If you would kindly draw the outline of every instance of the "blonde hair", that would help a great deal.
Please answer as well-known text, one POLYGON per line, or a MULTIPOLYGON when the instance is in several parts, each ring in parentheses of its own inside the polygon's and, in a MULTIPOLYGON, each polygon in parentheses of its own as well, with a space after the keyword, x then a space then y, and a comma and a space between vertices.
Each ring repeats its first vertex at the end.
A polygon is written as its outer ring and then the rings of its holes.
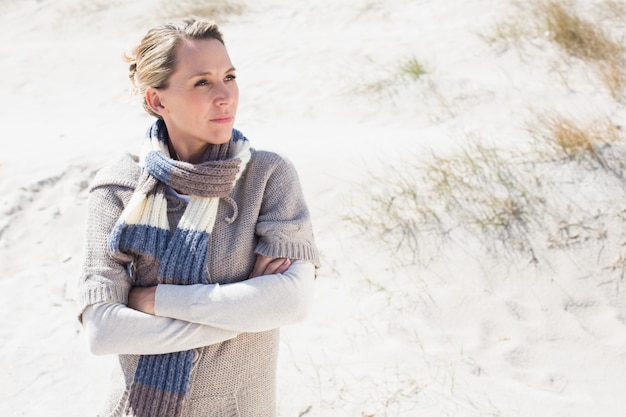
POLYGON ((175 58, 176 48, 185 40, 208 39, 215 39, 224 44, 223 37, 217 26, 214 22, 195 17, 189 17, 176 22, 162 24, 149 30, 132 52, 124 55, 125 62, 129 63, 129 76, 134 93, 142 97, 144 109, 153 116, 160 118, 149 106, 145 97, 145 92, 149 87, 160 88, 167 88, 170 75, 175 71, 176 62, 175 58))

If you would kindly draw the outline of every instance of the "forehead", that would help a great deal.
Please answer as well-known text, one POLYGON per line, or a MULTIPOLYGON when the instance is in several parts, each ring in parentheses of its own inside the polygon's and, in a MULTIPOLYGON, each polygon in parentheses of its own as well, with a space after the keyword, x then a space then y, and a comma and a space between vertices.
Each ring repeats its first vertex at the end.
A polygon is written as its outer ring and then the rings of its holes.
POLYGON ((177 47, 175 53, 176 65, 176 69, 175 73, 182 72, 190 75, 194 73, 214 73, 225 72, 232 68, 232 63, 224 45, 218 39, 184 39, 177 47))

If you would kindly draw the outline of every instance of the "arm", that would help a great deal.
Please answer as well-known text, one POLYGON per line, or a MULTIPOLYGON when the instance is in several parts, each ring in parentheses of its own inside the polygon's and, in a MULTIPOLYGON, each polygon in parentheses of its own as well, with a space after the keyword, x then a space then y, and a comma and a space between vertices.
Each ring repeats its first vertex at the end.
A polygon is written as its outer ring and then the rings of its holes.
MULTIPOLYGON (((128 305, 129 307, 147 314, 155 315, 155 299, 157 286, 152 286, 148 287, 134 287, 130 289, 128 296, 128 305)), ((248 277, 253 278, 258 276, 283 273, 286 272, 291 263, 289 259, 280 258, 276 259, 271 258, 260 255, 257 255, 253 270, 248 277)))
POLYGON ((301 320, 307 312, 315 276, 315 266, 319 265, 318 254, 314 242, 309 212, 304 199, 296 170, 290 162, 274 154, 260 152, 249 169, 262 175, 249 175, 251 195, 256 190, 262 190, 254 234, 259 238, 254 252, 266 259, 289 259, 293 262, 285 272, 276 271, 266 272, 257 278, 226 285, 200 285, 195 288, 181 288, 184 286, 159 285, 156 290, 156 314, 243 332, 256 332, 275 328, 301 320))
POLYGON ((150 354, 177 351, 224 341, 237 336, 234 332, 162 318, 147 315, 126 307, 128 300, 128 293, 133 284, 126 267, 127 263, 133 261, 132 257, 122 254, 112 258, 107 251, 107 241, 112 228, 127 202, 131 198, 134 185, 132 181, 135 176, 132 163, 128 161, 107 170, 101 171, 92 184, 90 192, 82 275, 78 287, 79 300, 78 305, 78 314, 86 332, 92 352, 96 354, 150 354), (110 177, 119 178, 119 182, 111 183, 110 177))
POLYGON ((112 354, 161 354, 191 349, 221 342, 231 339, 238 335, 234 332, 168 318, 151 316, 127 307, 118 303, 100 303, 86 308, 83 313, 83 324, 90 346, 91 352, 97 355, 112 354))
POLYGON ((145 313, 229 330, 240 332, 257 332, 267 330, 302 319, 308 310, 308 301, 311 291, 309 283, 314 280, 314 268, 312 264, 301 261, 292 264, 290 260, 268 258, 258 254, 255 266, 248 281, 222 285, 216 284, 180 286, 163 284, 151 287, 133 287, 129 294, 129 307, 145 313), (160 302, 156 303, 157 294, 160 302))
POLYGON ((297 259, 311 262, 318 268, 320 264, 318 252, 314 240, 313 231, 309 212, 295 167, 288 160, 280 159, 269 171, 268 179, 264 185, 263 196, 255 229, 255 233, 258 238, 258 242, 255 248, 255 253, 274 258, 287 258, 293 260, 297 259))
POLYGON ((130 290, 129 306, 151 314, 210 325, 230 330, 252 332, 267 330, 300 320, 307 311, 316 268, 319 263, 308 212, 295 170, 291 164, 281 158, 264 154, 265 162, 258 162, 257 170, 264 175, 250 175, 249 193, 253 194, 258 190, 262 191, 261 201, 255 210, 259 210, 255 231, 258 241, 255 251, 263 259, 296 259, 287 271, 266 271, 260 275, 258 258, 251 276, 263 275, 243 282, 221 285, 216 284, 188 286, 162 285, 148 288, 134 288, 130 290))
POLYGON ((313 264, 303 261, 296 261, 291 264, 286 272, 262 276, 233 284, 187 285, 160 285, 156 286, 155 315, 172 318, 238 332, 259 332, 275 328, 302 320, 307 312, 315 278, 315 268, 313 264))

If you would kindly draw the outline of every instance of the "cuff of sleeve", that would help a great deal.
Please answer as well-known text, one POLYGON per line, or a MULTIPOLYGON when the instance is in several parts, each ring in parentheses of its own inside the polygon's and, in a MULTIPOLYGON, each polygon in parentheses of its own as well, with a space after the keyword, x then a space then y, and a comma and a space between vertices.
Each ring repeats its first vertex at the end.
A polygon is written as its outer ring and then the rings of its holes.
POLYGON ((264 240, 260 240, 257 245, 255 252, 264 256, 272 258, 287 258, 293 260, 301 260, 311 262, 318 268, 320 267, 319 255, 316 248, 308 244, 304 244, 295 242, 271 242, 264 240))
POLYGON ((88 287, 81 291, 78 297, 78 317, 79 321, 82 321, 82 314, 85 308, 90 305, 100 303, 107 302, 124 304, 128 304, 128 289, 124 287, 110 286, 91 286, 93 287, 88 287))

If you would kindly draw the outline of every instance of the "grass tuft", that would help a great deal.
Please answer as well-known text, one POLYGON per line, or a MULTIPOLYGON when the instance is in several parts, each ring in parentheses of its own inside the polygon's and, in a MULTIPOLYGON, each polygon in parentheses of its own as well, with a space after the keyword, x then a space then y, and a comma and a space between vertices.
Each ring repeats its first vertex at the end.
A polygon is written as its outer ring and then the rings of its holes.
POLYGON ((537 11, 539 18, 543 20, 543 26, 547 31, 549 38, 569 55, 578 57, 588 62, 611 61, 625 52, 621 44, 610 38, 599 25, 578 15, 561 1, 550 1, 539 5, 537 11))
POLYGON ((384 97, 393 98, 407 89, 407 87, 413 88, 420 83, 429 72, 426 65, 416 57, 411 57, 394 64, 392 70, 383 69, 371 80, 362 82, 354 91, 358 94, 374 95, 384 97))
POLYGON ((428 73, 423 63, 421 63, 418 59, 413 57, 414 58, 407 59, 400 67, 400 74, 407 77, 412 80, 417 80, 424 75, 428 73))
POLYGON ((615 59, 598 63, 597 68, 600 78, 611 94, 616 99, 620 99, 623 93, 626 89, 626 72, 624 69, 624 65, 626 65, 626 60, 615 59))
POLYGON ((510 22, 498 22, 494 24, 489 32, 479 34, 479 36, 489 44, 495 46, 497 45, 507 47, 511 45, 518 47, 522 44, 523 40, 531 36, 530 30, 519 21, 515 20, 510 22))
POLYGON ((541 147, 549 149, 549 155, 556 161, 574 161, 587 168, 594 169, 602 169, 612 173, 621 178, 626 167, 623 156, 616 152, 623 140, 622 127, 605 118, 595 119, 589 123, 585 123, 561 116, 549 116, 541 119, 534 124, 529 129, 531 136, 538 141, 541 147))
POLYGON ((426 158, 417 156, 385 165, 384 175, 371 175, 366 186, 359 195, 363 196, 345 217, 373 240, 386 244, 391 255, 404 262, 426 264, 440 256, 443 248, 456 243, 465 248, 483 248, 488 253, 511 260, 521 258, 533 263, 550 262, 549 258, 539 254, 551 249, 564 250, 585 245, 603 245, 608 238, 611 221, 616 214, 626 210, 620 202, 626 167, 626 145, 621 127, 606 119, 598 119, 586 124, 560 116, 542 118, 529 130, 535 140, 528 148, 505 150, 470 140, 459 150, 446 156, 432 154, 426 158), (618 191, 608 204, 598 190, 600 184, 618 191))
POLYGON ((472 142, 458 154, 450 156, 432 155, 427 162, 392 164, 385 168, 385 177, 372 177, 366 191, 368 205, 356 208, 357 214, 353 213, 348 219, 387 244, 393 252, 404 255, 411 254, 412 262, 427 263, 438 255, 438 249, 455 236, 482 236, 480 243, 492 252, 504 249, 506 253, 533 252, 526 234, 535 217, 535 212, 541 201, 517 173, 519 167, 514 161, 514 157, 494 148, 472 142))
MULTIPOLYGON (((615 99, 621 99, 626 88, 626 48, 618 41, 612 38, 603 28, 601 24, 581 16, 564 0, 539 0, 524 4, 522 12, 525 18, 517 16, 515 20, 499 22, 492 29, 490 34, 481 35, 489 44, 521 47, 523 40, 541 37, 546 35, 549 40, 560 48, 566 55, 580 59, 592 68, 597 74, 600 80, 615 99)), ((602 5, 606 12, 613 15, 626 13, 626 8, 623 4, 610 0, 605 0, 602 5)))
POLYGON ((221 21, 225 20, 231 16, 241 15, 244 11, 244 6, 237 2, 226 0, 180 0, 178 1, 162 1, 161 4, 160 14, 165 18, 180 18, 190 16, 196 16, 212 20, 221 21))
POLYGON ((605 15, 606 19, 614 19, 619 21, 623 21, 626 17, 626 3, 623 2, 623 0, 606 0, 601 4, 601 8, 605 15))

